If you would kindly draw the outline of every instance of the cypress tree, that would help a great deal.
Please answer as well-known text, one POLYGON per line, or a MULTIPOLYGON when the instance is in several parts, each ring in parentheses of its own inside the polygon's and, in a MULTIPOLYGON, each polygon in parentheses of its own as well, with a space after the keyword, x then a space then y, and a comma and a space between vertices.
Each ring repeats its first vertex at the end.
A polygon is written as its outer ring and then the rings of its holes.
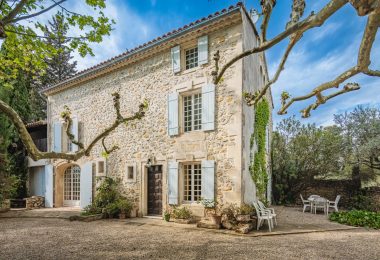
POLYGON ((43 87, 51 86, 72 76, 76 73, 76 68, 77 62, 75 61, 71 63, 70 61, 73 57, 71 54, 71 50, 67 44, 71 41, 67 37, 67 33, 69 26, 67 22, 65 22, 65 18, 62 13, 58 12, 54 17, 53 15, 52 21, 49 21, 49 26, 45 26, 44 32, 44 36, 47 37, 46 43, 51 46, 57 51, 49 57, 45 58, 45 61, 47 65, 46 74, 42 78, 41 82, 43 87))

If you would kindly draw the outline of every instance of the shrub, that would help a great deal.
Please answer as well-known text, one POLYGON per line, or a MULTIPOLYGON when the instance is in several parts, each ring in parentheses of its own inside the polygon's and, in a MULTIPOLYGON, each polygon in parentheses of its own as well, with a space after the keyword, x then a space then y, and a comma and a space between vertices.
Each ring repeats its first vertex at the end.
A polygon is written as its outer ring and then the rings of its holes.
POLYGON ((250 205, 246 204, 242 204, 240 208, 238 210, 239 214, 246 215, 250 214, 251 215, 255 213, 256 211, 254 207, 250 205))
POLYGON ((173 207, 172 216, 176 219, 190 219, 192 217, 192 213, 190 209, 187 207, 181 207, 179 208, 175 207, 174 209, 173 207))
POLYGON ((127 199, 122 197, 117 188, 119 182, 118 181, 108 177, 106 177, 97 189, 97 193, 94 199, 92 204, 84 208, 84 212, 82 212, 82 215, 106 214, 109 217, 116 217, 122 212, 129 216, 133 207, 133 203, 127 199))
POLYGON ((359 210, 351 210, 353 211, 343 212, 336 212, 332 213, 329 217, 330 220, 333 221, 343 224, 346 224, 352 226, 356 226, 367 227, 376 229, 380 229, 380 212, 375 212, 359 210))

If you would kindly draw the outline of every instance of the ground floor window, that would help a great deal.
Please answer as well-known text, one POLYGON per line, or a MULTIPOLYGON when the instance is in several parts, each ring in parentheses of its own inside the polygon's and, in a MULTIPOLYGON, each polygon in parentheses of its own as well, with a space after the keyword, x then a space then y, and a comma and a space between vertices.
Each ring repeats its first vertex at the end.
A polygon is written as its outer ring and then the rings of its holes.
POLYGON ((196 202, 200 200, 201 198, 201 164, 199 163, 192 163, 190 164, 184 164, 184 201, 187 202, 196 202))

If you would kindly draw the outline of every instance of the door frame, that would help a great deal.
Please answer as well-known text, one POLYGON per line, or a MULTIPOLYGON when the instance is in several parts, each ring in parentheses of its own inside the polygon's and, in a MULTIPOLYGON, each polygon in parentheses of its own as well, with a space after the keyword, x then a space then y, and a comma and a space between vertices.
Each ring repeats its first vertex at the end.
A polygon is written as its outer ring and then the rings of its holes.
MULTIPOLYGON (((140 168, 141 166, 141 185, 140 204, 139 209, 138 216, 148 216, 148 168, 146 164, 147 159, 145 161, 141 163, 140 168)), ((162 165, 162 212, 164 212, 167 206, 167 197, 168 199, 167 192, 167 164, 166 160, 156 160, 154 165, 162 165)))
MULTIPOLYGON (((161 214, 163 214, 163 199, 162 195, 163 191, 163 165, 161 164, 155 164, 150 167, 157 167, 157 166, 161 167, 161 214)), ((155 214, 149 213, 149 168, 147 168, 147 202, 147 212, 149 216, 153 216, 157 215, 158 216, 160 214, 155 214)), ((155 173, 155 171, 152 172, 155 173)))

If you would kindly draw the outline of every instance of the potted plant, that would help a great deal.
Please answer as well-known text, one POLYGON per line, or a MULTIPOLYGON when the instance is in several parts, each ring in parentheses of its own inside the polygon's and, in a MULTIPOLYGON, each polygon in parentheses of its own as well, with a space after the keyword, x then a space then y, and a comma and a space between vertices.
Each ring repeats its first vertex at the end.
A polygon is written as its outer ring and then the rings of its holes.
POLYGON ((121 199, 118 203, 118 207, 120 212, 119 213, 119 218, 121 219, 125 219, 125 218, 130 216, 131 211, 133 207, 132 203, 126 199, 121 199))
POLYGON ((169 222, 171 217, 171 213, 170 209, 166 209, 164 213, 164 220, 167 222, 169 222))
POLYGON ((172 212, 172 216, 173 216, 175 220, 173 220, 177 223, 183 224, 187 224, 191 223, 192 215, 192 214, 191 210, 187 207, 181 207, 179 208, 175 207, 172 212))
POLYGON ((205 218, 207 215, 214 225, 220 225, 221 221, 221 215, 217 214, 216 211, 217 202, 215 200, 211 199, 206 199, 202 198, 197 202, 200 203, 204 206, 204 212, 205 218))
POLYGON ((236 219, 238 222, 247 223, 251 221, 251 216, 255 211, 254 207, 246 204, 243 204, 239 207, 238 212, 236 216, 236 219))

